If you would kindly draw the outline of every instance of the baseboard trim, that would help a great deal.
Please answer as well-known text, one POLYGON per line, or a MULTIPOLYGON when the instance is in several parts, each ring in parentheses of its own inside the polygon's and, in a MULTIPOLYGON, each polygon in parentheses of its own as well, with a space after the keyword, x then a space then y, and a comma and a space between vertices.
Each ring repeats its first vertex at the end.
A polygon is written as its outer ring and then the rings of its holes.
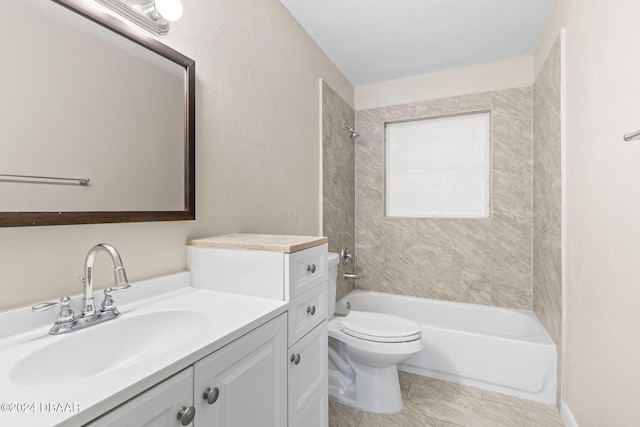
POLYGON ((572 413, 568 405, 564 402, 562 402, 560 410, 560 412, 566 427, 579 427, 579 426, 572 413))

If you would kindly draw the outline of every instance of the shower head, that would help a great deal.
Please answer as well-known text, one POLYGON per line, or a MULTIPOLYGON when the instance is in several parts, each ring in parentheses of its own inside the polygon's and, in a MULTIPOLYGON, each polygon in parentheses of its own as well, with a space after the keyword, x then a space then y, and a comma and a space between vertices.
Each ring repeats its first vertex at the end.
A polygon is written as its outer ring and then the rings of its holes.
POLYGON ((360 134, 350 127, 345 125, 344 127, 343 125, 343 129, 348 130, 350 133, 349 137, 354 140, 358 138, 360 135, 360 134))

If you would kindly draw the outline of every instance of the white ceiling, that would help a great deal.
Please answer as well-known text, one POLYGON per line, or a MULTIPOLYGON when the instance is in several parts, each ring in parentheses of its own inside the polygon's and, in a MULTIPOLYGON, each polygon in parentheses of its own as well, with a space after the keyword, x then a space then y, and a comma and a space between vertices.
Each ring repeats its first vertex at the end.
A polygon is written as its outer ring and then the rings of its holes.
POLYGON ((280 0, 353 85, 358 85, 523 56, 532 54, 554 6, 556 0, 280 0))

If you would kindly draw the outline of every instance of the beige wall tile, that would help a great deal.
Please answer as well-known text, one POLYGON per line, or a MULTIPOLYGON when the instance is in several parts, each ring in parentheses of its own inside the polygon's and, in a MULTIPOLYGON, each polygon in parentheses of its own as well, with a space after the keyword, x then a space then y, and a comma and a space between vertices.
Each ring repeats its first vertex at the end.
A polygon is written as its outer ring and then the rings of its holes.
MULTIPOLYGON (((558 37, 535 81, 533 88, 533 239, 532 247, 533 255, 533 290, 532 309, 558 347, 559 362, 562 356, 562 282, 561 229, 561 208, 562 202, 561 181, 561 41, 558 37)), ((558 373, 558 389, 560 393, 562 376, 559 368, 558 373)))
MULTIPOLYGON (((322 89, 322 111, 323 191, 323 235, 329 238, 329 252, 340 253, 342 245, 347 245, 354 254, 355 251, 355 141, 349 137, 349 133, 343 126, 355 127, 355 110, 337 94, 327 83, 323 82, 322 89)), ((340 264, 338 268, 339 272, 336 296, 338 300, 355 288, 352 280, 346 280, 342 277, 345 267, 340 264)), ((354 265, 347 265, 347 270, 353 273, 354 265)))
POLYGON ((532 153, 531 88, 518 88, 359 111, 355 115, 361 137, 356 144, 356 244, 361 280, 356 284, 358 288, 431 298, 527 309, 531 309, 531 274, 532 180, 531 159, 532 153), (384 216, 384 122, 407 120, 482 110, 492 111, 492 216, 487 219, 425 219, 388 218, 384 216))

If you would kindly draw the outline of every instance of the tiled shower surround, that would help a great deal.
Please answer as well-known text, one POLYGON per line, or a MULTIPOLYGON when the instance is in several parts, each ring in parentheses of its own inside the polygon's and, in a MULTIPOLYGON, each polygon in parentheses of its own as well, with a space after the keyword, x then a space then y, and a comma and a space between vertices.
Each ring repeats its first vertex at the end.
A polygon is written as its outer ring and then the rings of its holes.
MULTIPOLYGON (((323 235, 329 238, 329 251, 339 253, 343 245, 347 245, 351 251, 355 252, 355 141, 349 137, 349 131, 345 130, 343 126, 355 127, 355 110, 323 81, 322 90, 322 115, 323 177, 323 235)), ((355 288, 352 280, 346 280, 341 276, 346 268, 339 264, 339 270, 337 290, 338 300, 355 288)), ((352 273, 355 269, 354 265, 347 265, 347 270, 352 273)))
MULTIPOLYGON (((561 38, 557 39, 533 85, 533 265, 533 288, 532 309, 556 344, 560 361, 562 357, 562 283, 561 260, 561 208, 562 204, 561 171, 561 38)), ((560 375, 558 375, 558 390, 561 390, 560 375)))
POLYGON ((356 144, 356 251, 361 278, 355 287, 370 290, 422 297, 531 310, 532 250, 532 87, 526 87, 365 110, 356 112, 357 129, 361 135, 356 144), (385 122, 418 119, 489 110, 491 114, 491 214, 489 218, 461 219, 423 218, 385 218, 385 122))

